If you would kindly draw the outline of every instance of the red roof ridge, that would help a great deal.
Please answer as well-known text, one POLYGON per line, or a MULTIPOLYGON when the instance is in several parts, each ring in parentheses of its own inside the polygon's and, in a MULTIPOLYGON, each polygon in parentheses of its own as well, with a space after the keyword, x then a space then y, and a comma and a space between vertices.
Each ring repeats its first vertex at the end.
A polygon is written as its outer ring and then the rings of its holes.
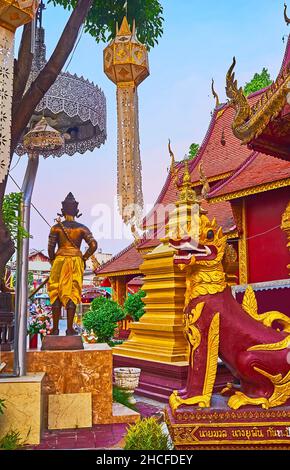
POLYGON ((255 151, 253 151, 249 156, 234 172, 234 173, 220 182, 220 181, 215 185, 214 186, 208 195, 209 199, 214 196, 216 192, 217 192, 223 188, 229 183, 233 180, 244 170, 254 161, 259 154, 259 152, 255 151))
POLYGON ((287 67, 289 62, 290 62, 290 35, 288 35, 288 38, 284 55, 280 71, 279 72, 278 77, 284 72, 287 67))

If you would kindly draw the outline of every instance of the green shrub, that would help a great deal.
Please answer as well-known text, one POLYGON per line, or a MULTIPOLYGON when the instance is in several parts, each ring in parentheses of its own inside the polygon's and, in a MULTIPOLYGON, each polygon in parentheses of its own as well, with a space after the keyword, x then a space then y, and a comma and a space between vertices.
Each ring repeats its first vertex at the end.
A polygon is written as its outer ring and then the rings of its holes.
POLYGON ((124 304, 124 310, 126 314, 126 315, 130 315, 134 321, 138 321, 142 317, 145 312, 145 305, 142 299, 146 296, 146 292, 142 290, 140 290, 136 293, 128 296, 124 304))
POLYGON ((123 310, 118 304, 118 303, 112 300, 103 298, 99 297, 101 298, 94 299, 91 306, 91 309, 84 315, 83 322, 84 327, 89 334, 92 329, 95 334, 99 343, 110 342, 111 338, 112 338, 117 327, 117 322, 123 319, 125 315, 123 310))
POLYGON ((21 442, 20 433, 12 430, 13 431, 8 432, 0 441, 0 450, 15 450, 20 448, 21 446, 21 442))
POLYGON ((125 450, 171 450, 170 444, 169 437, 163 432, 162 425, 157 422, 155 418, 151 417, 138 421, 136 424, 129 426, 127 434, 125 437, 125 450))
POLYGON ((128 393, 122 389, 116 386, 113 386, 113 401, 121 404, 135 411, 136 410, 136 406, 134 404, 130 403, 128 397, 128 393))

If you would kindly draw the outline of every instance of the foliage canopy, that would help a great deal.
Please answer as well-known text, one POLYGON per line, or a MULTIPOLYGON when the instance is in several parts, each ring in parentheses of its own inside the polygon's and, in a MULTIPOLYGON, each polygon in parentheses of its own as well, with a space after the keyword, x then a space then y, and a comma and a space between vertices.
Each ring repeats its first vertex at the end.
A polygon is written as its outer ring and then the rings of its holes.
POLYGON ((92 329, 95 334, 99 343, 106 343, 110 342, 112 338, 117 327, 117 322, 122 320, 125 315, 123 309, 115 301, 101 297, 100 297, 93 300, 90 310, 84 315, 83 322, 84 327, 89 334, 92 329))
MULTIPOLYGON (((127 17, 131 26, 135 18, 136 24, 137 36, 139 40, 149 48, 158 43, 158 38, 162 36, 163 32, 163 8, 158 0, 128 0, 127 5, 127 17)), ((126 13, 125 0, 94 0, 91 8, 86 20, 85 27, 85 31, 89 33, 95 38, 97 42, 106 42, 115 37, 116 29, 116 21, 120 25, 123 18, 126 13)), ((66 9, 70 10, 76 6, 78 0, 48 0, 55 5, 61 5, 66 9)))
POLYGON ((22 193, 11 193, 4 196, 2 208, 3 219, 6 226, 10 233, 11 237, 16 245, 18 234, 20 238, 26 238, 30 235, 23 229, 19 212, 19 209, 22 198, 22 193))
POLYGON ((272 84, 272 82, 268 69, 264 67, 261 73, 256 73, 250 82, 246 83, 244 90, 245 95, 247 96, 251 94, 272 84))
POLYGON ((200 147, 199 144, 195 143, 193 143, 190 145, 189 152, 189 158, 190 160, 194 158, 197 154, 199 150, 200 147))
POLYGON ((145 291, 144 291, 140 289, 137 293, 128 296, 124 304, 124 310, 126 314, 126 315, 130 315, 134 321, 138 321, 142 317, 145 312, 145 306, 143 300, 142 300, 146 295, 145 291))

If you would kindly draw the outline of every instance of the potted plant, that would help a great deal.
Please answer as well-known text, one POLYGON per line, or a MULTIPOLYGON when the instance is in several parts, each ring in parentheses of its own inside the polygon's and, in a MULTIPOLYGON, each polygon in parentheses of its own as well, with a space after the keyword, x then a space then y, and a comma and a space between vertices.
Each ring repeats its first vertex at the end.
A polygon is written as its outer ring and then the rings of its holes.
POLYGON ((118 388, 124 391, 127 395, 129 403, 135 405, 136 401, 133 395, 136 388, 138 387, 141 370, 140 368, 126 367, 122 367, 118 368, 114 368, 114 373, 115 383, 118 388))

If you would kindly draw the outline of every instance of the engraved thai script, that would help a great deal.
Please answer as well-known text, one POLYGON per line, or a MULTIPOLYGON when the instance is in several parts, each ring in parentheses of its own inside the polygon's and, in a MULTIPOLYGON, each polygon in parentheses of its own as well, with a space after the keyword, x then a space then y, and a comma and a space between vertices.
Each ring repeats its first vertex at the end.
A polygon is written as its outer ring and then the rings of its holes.
POLYGON ((286 427, 282 429, 281 428, 277 429, 278 428, 269 427, 266 432, 267 433, 267 437, 287 438, 290 438, 290 427, 286 427))
POLYGON ((257 427, 253 427, 252 429, 236 429, 232 430, 232 437, 235 438, 245 438, 249 440, 255 438, 264 438, 264 434, 262 429, 258 429, 257 427))
POLYGON ((227 438, 228 436, 227 431, 225 430, 199 430, 199 437, 202 438, 218 438, 216 439, 227 438))

